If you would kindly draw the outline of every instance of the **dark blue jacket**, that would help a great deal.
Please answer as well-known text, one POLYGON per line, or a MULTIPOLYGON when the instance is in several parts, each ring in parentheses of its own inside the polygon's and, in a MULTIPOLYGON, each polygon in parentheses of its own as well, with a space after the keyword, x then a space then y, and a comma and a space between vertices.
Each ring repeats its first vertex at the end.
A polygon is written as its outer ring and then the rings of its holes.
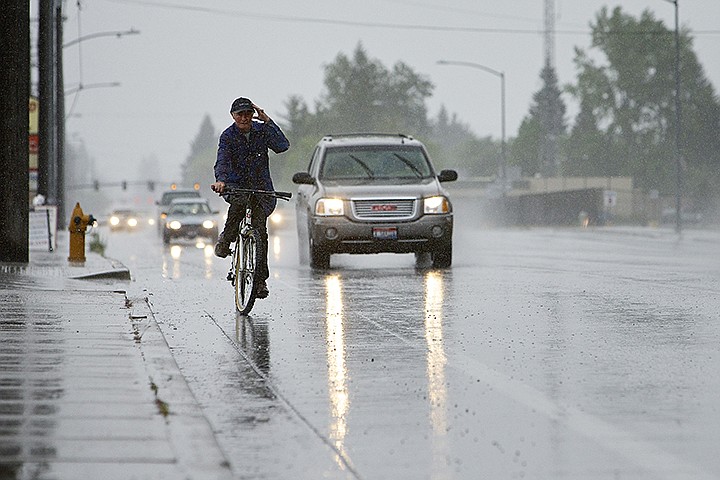
MULTIPOLYGON (((216 162, 214 167, 215 179, 224 183, 242 188, 265 190, 274 190, 269 167, 268 148, 278 154, 286 151, 289 147, 289 141, 279 127, 272 120, 266 123, 253 122, 248 140, 240 131, 236 124, 232 124, 220 135, 216 162)), ((275 209, 276 199, 261 195, 260 202, 267 216, 275 209)))

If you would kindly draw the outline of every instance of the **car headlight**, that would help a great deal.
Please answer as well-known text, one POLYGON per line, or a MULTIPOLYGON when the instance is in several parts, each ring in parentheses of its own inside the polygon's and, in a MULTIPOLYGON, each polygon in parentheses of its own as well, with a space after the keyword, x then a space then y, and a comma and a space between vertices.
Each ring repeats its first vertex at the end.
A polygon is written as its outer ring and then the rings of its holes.
POLYGON ((315 208, 315 214, 322 216, 340 216, 344 215, 344 208, 342 199, 326 198, 322 198, 317 201, 315 208))
POLYGON ((176 230, 181 229, 182 225, 179 221, 175 220, 170 222, 166 225, 171 229, 176 230))
POLYGON ((203 228, 207 229, 211 229, 214 228, 215 224, 215 222, 211 220, 204 220, 202 224, 203 228))
POLYGON ((136 218, 131 218, 127 220, 127 223, 129 227, 136 227, 138 224, 138 222, 136 218))
POLYGON ((424 214, 438 214, 449 213, 450 207, 449 202, 446 197, 442 196, 432 196, 424 199, 424 214))
POLYGON ((272 224, 277 225, 281 224, 283 220, 283 218, 282 214, 276 211, 270 215, 269 219, 272 224))
POLYGON ((118 225, 120 221, 119 217, 115 216, 112 216, 109 221, 111 225, 116 226, 118 225))

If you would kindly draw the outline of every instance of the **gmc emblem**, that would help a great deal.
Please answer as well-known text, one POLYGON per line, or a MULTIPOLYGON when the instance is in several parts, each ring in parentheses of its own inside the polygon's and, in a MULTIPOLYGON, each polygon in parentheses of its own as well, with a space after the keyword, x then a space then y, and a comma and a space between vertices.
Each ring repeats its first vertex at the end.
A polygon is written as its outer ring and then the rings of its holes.
POLYGON ((374 211, 381 211, 383 212, 394 211, 398 210, 396 205, 386 204, 382 204, 384 205, 372 205, 371 210, 374 211))

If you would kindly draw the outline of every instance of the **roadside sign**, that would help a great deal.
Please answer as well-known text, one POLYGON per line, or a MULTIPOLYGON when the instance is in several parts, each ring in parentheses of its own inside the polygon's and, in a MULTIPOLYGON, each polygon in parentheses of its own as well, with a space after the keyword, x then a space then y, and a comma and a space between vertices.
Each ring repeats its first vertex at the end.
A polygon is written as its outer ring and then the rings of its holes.
POLYGON ((609 190, 605 190, 604 193, 604 206, 610 208, 615 206, 617 202, 617 192, 615 191, 609 190))

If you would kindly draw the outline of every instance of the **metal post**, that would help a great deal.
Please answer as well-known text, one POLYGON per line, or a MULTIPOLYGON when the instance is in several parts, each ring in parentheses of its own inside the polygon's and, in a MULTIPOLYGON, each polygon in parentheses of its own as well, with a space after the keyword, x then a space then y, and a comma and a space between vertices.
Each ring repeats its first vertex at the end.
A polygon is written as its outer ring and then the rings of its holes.
POLYGON ((56 127, 56 188, 55 203, 57 206, 57 219, 58 225, 63 225, 66 223, 65 210, 65 119, 63 53, 63 29, 62 2, 57 2, 55 11, 56 37, 55 49, 56 63, 55 69, 56 89, 55 123, 56 127))
POLYGON ((55 125, 55 97, 56 93, 55 56, 55 1, 39 1, 39 29, 38 44, 39 66, 39 134, 38 167, 38 193, 43 195, 49 203, 54 204, 55 144, 56 136, 55 125))
POLYGON ((681 235, 682 229, 681 209, 682 182, 681 119, 681 99, 680 54, 679 17, 679 0, 672 0, 675 10, 675 75, 675 148, 676 170, 676 196, 675 200, 676 206, 676 232, 681 235))

